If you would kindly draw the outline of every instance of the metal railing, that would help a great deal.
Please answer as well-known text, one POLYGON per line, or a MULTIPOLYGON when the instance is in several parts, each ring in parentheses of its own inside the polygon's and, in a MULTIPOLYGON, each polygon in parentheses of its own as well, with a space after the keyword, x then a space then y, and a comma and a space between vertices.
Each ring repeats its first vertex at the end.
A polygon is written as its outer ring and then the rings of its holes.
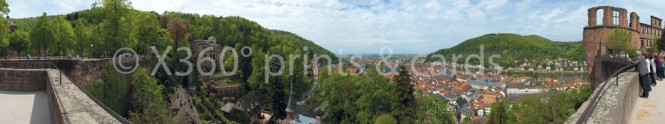
MULTIPOLYGON (((55 89, 49 79, 49 81, 47 85, 51 85, 51 86, 53 93, 54 97, 58 103, 57 103, 60 108, 60 111, 62 115, 64 115, 68 114, 66 109, 63 107, 62 103, 63 103, 59 97, 57 97, 58 91, 56 90, 55 89)), ((52 63, 49 62, 48 64, 52 67, 58 70, 58 74, 59 74, 58 78, 59 85, 62 85, 62 71, 60 71, 60 69, 52 63)), ((60 117, 64 120, 63 121, 69 122, 71 121, 67 118, 63 117, 60 117)), ((47 74, 48 76, 48 71, 47 74)))
POLYGON ((615 86, 618 86, 619 78, 619 76, 618 75, 629 70, 630 69, 636 65, 634 64, 629 64, 614 72, 607 80, 603 81, 604 82, 602 86, 595 90, 599 90, 598 93, 592 93, 593 96, 588 98, 591 98, 591 101, 589 106, 585 108, 585 109, 580 117, 576 122, 578 124, 586 123, 588 119, 595 109, 595 108, 598 103, 599 98, 601 94, 604 94, 607 90, 606 91, 607 85, 611 82, 606 82, 609 81, 614 77, 615 81, 616 81, 615 86), (604 93, 599 93, 602 92, 604 93))

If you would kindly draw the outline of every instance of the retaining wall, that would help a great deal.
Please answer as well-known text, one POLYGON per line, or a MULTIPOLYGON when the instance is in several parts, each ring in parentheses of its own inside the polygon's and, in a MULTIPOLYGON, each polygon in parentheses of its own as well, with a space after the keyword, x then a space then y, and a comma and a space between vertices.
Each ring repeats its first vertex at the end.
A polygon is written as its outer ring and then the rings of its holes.
POLYGON ((46 84, 47 76, 46 72, 40 69, 23 69, 19 70, 15 69, 0 69, 0 90, 11 91, 42 91, 46 88, 46 84))

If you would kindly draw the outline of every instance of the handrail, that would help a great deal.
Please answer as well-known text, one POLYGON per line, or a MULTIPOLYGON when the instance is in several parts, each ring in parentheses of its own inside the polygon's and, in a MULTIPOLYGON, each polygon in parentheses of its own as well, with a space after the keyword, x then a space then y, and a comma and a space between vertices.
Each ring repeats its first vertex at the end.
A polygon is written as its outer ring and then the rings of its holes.
MULTIPOLYGON (((588 119, 595 107, 598 103, 598 97, 600 97, 600 94, 604 94, 602 93, 593 94, 593 97, 590 97, 592 102, 589 104, 592 104, 588 107, 586 107, 579 119, 578 119, 576 123, 579 124, 585 123, 588 119)), ((607 83, 603 83, 603 86, 601 86, 598 92, 605 90, 606 86, 609 82, 606 82, 612 79, 612 77, 616 77, 616 84, 618 87, 618 82, 619 78, 618 74, 620 74, 631 68, 628 68, 636 65, 634 64, 630 64, 626 66, 625 66, 620 69, 616 71, 605 81, 602 81, 607 83)))
MULTIPOLYGON (((65 109, 62 104, 63 104, 63 103, 59 97, 55 96, 54 96, 57 101, 58 102, 58 106, 59 106, 61 110, 60 112, 63 112, 60 114, 68 114, 66 110, 65 109)), ((49 62, 49 64, 53 67, 54 67, 58 70, 59 74, 59 85, 62 85, 62 71, 56 66, 52 63, 49 62)), ((55 89, 49 79, 49 84, 47 85, 51 85, 52 90, 54 93, 54 95, 57 94, 59 94, 57 90, 55 90, 55 89)), ((62 119, 65 119, 62 121, 66 121, 69 122, 71 121, 67 118, 63 117, 62 119)), ((47 74, 48 76, 48 71, 47 74)))
POLYGON ((628 67, 632 67, 636 65, 634 64, 630 64, 626 66, 625 66, 612 74, 613 75, 609 76, 608 80, 610 80, 611 77, 616 77, 616 81, 615 85, 619 85, 618 84, 619 77, 618 74, 620 74, 620 71, 622 73, 628 70, 625 70, 630 68, 628 67))

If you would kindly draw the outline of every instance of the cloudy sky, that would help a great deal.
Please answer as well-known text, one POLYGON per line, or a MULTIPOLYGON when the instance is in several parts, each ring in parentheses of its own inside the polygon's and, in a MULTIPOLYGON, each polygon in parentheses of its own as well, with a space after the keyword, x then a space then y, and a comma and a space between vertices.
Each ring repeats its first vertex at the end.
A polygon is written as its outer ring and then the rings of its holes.
MULTIPOLYGON (((154 11, 161 13, 165 11, 175 11, 223 16, 241 16, 257 22, 266 28, 289 31, 311 40, 320 45, 338 54, 377 53, 383 47, 391 47, 396 53, 425 54, 443 48, 449 48, 467 39, 490 33, 515 33, 525 35, 535 34, 557 41, 578 41, 582 39, 582 29, 585 25, 587 20, 587 8, 595 6, 608 5, 626 8, 629 12, 636 11, 642 18, 641 22, 649 22, 648 17, 652 15, 665 18, 665 0, 573 0, 569 1, 559 0, 457 0, 196 0, 192 1, 182 0, 131 0, 134 8, 139 10, 154 11)), ((90 8, 94 0, 7 0, 11 10, 10 17, 15 18, 39 16, 42 12, 46 12, 50 15, 57 14, 63 14, 90 8)))

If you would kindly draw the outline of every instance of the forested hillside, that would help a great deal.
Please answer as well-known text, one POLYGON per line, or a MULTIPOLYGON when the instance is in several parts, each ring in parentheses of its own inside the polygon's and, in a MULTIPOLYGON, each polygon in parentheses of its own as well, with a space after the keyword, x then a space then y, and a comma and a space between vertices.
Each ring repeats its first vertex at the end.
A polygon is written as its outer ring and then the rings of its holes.
MULTIPOLYGON (((186 26, 186 40, 188 41, 209 39, 207 37, 216 37, 218 44, 232 47, 241 42, 247 41, 250 46, 255 45, 260 47, 267 46, 276 46, 280 44, 286 44, 292 47, 302 49, 305 45, 312 51, 318 54, 325 54, 330 55, 335 58, 333 53, 309 40, 287 31, 268 29, 251 20, 236 16, 230 16, 226 17, 209 15, 202 15, 189 13, 169 12, 159 14, 155 12, 150 12, 131 9, 126 11, 136 16, 123 17, 120 26, 126 26, 121 28, 125 28, 130 32, 124 32, 135 37, 129 37, 132 42, 149 42, 145 45, 152 45, 152 41, 141 41, 140 37, 145 37, 140 33, 149 32, 146 30, 151 30, 155 32, 168 33, 168 23, 173 19, 180 19, 186 26), (148 27, 157 25, 159 27, 148 27), (247 35, 247 39, 242 38, 247 35)), ((103 18, 106 14, 101 14, 102 8, 91 8, 93 9, 79 11, 64 15, 48 15, 45 17, 53 21, 62 18, 71 23, 73 28, 77 27, 77 21, 80 20, 83 26, 94 32, 90 35, 102 36, 99 26, 104 23, 103 18)), ((18 26, 18 31, 29 32, 39 23, 39 17, 32 17, 28 18, 15 18, 9 19, 18 26)), ((90 44, 102 44, 106 43, 102 37, 96 37, 91 39, 90 44)), ((138 45, 141 43, 133 43, 126 45, 122 47, 147 47, 138 45)), ((101 55, 105 51, 90 51, 95 53, 95 55, 101 55)), ((76 42, 80 39, 73 39, 73 44, 84 44, 81 42, 76 42)), ((156 35, 150 39, 159 39, 159 36, 156 35)), ((88 48, 82 48, 87 52, 88 48)), ((74 54, 75 50, 69 51, 74 54)), ((163 34, 162 35, 167 36, 170 34, 163 34)), ((113 49, 105 50, 107 52, 113 49)), ((32 48, 31 51, 37 50, 32 48)))
MULTIPOLYGON (((219 70, 213 72, 215 76, 225 77, 223 82, 240 85, 248 91, 256 92, 261 104, 262 110, 274 112, 275 120, 285 118, 285 104, 287 92, 293 90, 297 96, 312 84, 312 73, 304 70, 302 65, 306 65, 304 58, 313 58, 313 54, 330 56, 333 61, 337 58, 333 53, 316 44, 311 41, 290 32, 265 28, 253 21, 237 16, 226 17, 175 12, 158 13, 135 10, 128 0, 101 0, 93 3, 92 8, 63 15, 49 15, 45 13, 36 17, 4 20, 0 18, 0 23, 8 21, 16 23, 18 29, 6 38, 8 25, 2 25, 0 41, 0 56, 12 55, 21 56, 28 54, 35 56, 74 56, 98 58, 109 57, 121 48, 127 47, 147 56, 155 56, 150 51, 150 46, 156 46, 161 55, 168 54, 164 60, 171 73, 170 75, 165 71, 166 67, 160 69, 153 75, 149 75, 152 70, 140 68, 129 79, 112 69, 106 69, 102 79, 88 83, 87 90, 116 112, 136 123, 177 123, 178 119, 169 114, 167 106, 170 101, 166 98, 181 88, 187 89, 200 118, 205 123, 247 122, 245 117, 228 117, 235 115, 222 113, 220 108, 228 102, 233 102, 239 98, 217 98, 214 93, 206 92, 198 70, 193 70, 191 74, 180 76, 172 75, 176 72, 186 72, 188 64, 178 61, 187 57, 185 52, 174 50, 178 47, 187 47, 192 40, 206 40, 210 37, 215 37, 217 43, 225 47, 234 48, 238 51, 243 47, 251 47, 252 53, 249 57, 240 56, 236 61, 229 52, 225 56, 223 65, 228 73, 236 63, 238 67, 235 74, 222 76, 219 70), (265 60, 265 55, 281 54, 287 64, 277 65, 278 62, 265 60), (265 66, 269 66, 272 72, 278 72, 272 68, 284 67, 286 71, 278 75, 265 76, 265 66), (168 45, 173 47, 169 53, 163 53, 168 45), (123 83, 127 80, 131 81, 130 87, 123 83), (298 59, 289 59, 290 55, 296 55, 298 59), (290 89, 290 82, 295 86, 290 89)), ((191 55, 190 63, 197 64, 198 55, 191 55)))
MULTIPOLYGON (((558 59, 559 58, 570 59, 578 61, 582 61, 584 58, 584 49, 581 41, 575 42, 560 42, 554 41, 535 35, 524 36, 516 34, 498 33, 500 34, 488 34, 467 40, 453 47, 445 49, 441 49, 428 55, 428 61, 437 61, 430 57, 434 54, 444 55, 448 61, 452 61, 452 55, 456 55, 460 54, 466 56, 473 54, 480 54, 480 45, 484 46, 485 64, 488 64, 488 56, 495 54, 501 55, 501 57, 493 61, 501 65, 510 66, 514 66, 514 61, 526 59, 533 60, 558 59)), ((464 59, 458 61, 458 63, 464 63, 464 59)))

